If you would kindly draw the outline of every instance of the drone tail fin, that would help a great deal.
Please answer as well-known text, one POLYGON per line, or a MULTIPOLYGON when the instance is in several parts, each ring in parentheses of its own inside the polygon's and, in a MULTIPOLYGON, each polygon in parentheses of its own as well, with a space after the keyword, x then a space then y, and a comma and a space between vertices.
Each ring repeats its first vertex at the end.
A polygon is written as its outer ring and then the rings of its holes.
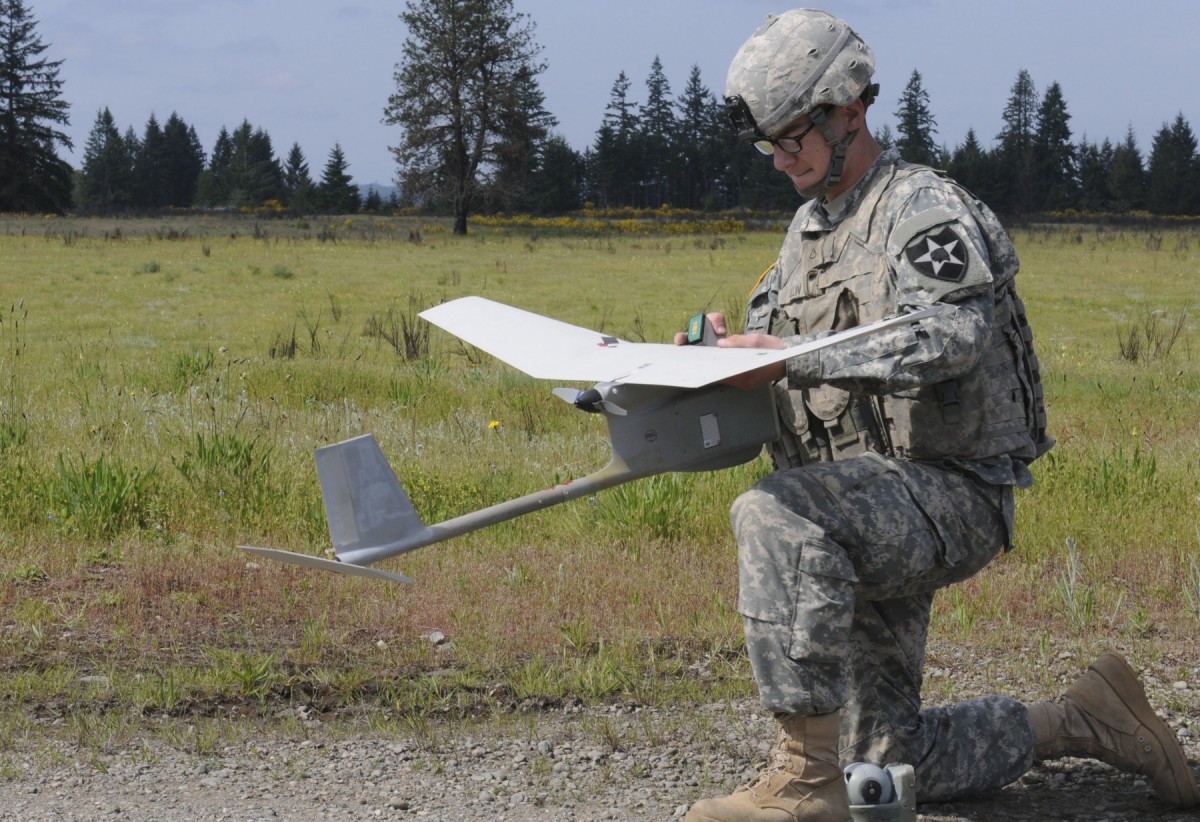
POLYGON ((407 543, 427 529, 373 436, 368 434, 318 449, 315 455, 326 515, 335 554, 341 561, 353 563, 366 552, 407 543))

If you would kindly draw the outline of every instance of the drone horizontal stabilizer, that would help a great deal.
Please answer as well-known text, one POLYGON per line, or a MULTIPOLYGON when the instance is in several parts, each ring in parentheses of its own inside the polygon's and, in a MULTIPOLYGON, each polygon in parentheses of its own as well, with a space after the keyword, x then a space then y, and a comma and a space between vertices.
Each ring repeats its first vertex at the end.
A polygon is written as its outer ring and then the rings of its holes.
POLYGON ((848 340, 932 316, 947 308, 936 306, 842 331, 782 350, 714 347, 628 342, 476 296, 456 299, 421 312, 421 317, 529 375, 541 379, 608 382, 695 388, 718 382, 761 367, 848 340))
POLYGON ((281 550, 242 545, 241 549, 278 562, 333 572, 344 575, 386 580, 412 584, 414 580, 406 576, 363 565, 358 565, 320 557, 281 550))

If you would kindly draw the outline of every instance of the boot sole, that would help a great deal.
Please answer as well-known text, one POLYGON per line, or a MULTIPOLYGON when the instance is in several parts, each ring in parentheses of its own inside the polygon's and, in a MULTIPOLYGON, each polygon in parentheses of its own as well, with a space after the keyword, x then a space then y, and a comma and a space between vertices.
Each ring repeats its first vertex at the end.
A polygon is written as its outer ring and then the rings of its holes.
POLYGON ((1200 794, 1192 770, 1179 742, 1162 719, 1157 716, 1149 704, 1137 675, 1122 657, 1110 653, 1102 656, 1090 666, 1107 684, 1114 694, 1137 720, 1152 735, 1167 759, 1178 799, 1171 802, 1177 807, 1187 809, 1200 803, 1200 794))

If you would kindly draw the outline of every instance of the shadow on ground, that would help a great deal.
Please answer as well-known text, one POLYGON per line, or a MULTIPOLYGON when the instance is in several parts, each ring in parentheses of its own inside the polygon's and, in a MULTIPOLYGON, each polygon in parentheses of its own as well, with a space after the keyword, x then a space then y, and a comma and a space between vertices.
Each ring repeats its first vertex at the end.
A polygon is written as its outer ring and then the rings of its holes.
POLYGON ((1169 809, 1156 799, 1145 779, 1124 774, 1102 764, 1080 760, 1063 760, 1037 766, 1016 783, 996 793, 970 801, 922 804, 918 807, 919 819, 929 822, 1001 822, 1057 820, 1081 820, 1111 822, 1118 820, 1152 820, 1156 822, 1196 822, 1200 817, 1200 808, 1188 810, 1169 809))

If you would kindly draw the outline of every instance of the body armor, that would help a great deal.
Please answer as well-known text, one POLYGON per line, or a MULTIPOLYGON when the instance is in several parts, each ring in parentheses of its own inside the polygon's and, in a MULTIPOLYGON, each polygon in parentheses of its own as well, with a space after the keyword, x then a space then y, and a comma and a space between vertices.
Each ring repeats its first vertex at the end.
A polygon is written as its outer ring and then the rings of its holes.
POLYGON ((894 263, 903 249, 887 246, 897 226, 887 219, 887 195, 929 186, 950 191, 979 226, 987 246, 991 288, 985 282, 970 294, 933 294, 950 302, 988 292, 995 298, 992 340, 974 367, 966 374, 907 391, 878 395, 850 391, 830 385, 799 389, 790 388, 785 378, 774 385, 783 436, 772 447, 772 458, 779 468, 846 458, 869 451, 915 460, 980 459, 1006 454, 1028 463, 1050 448, 1040 374, 1025 310, 1015 288, 1017 258, 1008 237, 990 210, 964 190, 929 169, 897 160, 876 166, 850 215, 826 231, 811 231, 813 202, 799 211, 775 269, 767 273, 752 296, 747 318, 747 333, 764 332, 783 337, 837 331, 887 317, 898 312, 894 263))

